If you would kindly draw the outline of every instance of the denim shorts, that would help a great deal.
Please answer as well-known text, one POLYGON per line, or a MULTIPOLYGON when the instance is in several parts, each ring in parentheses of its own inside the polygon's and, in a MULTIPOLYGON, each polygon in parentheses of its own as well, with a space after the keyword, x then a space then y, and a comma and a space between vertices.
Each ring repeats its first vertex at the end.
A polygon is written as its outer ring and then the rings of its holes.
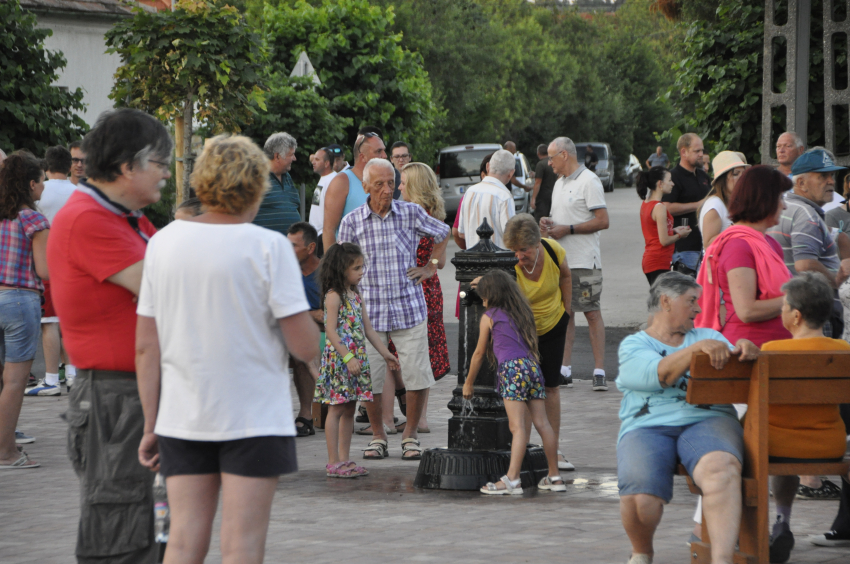
POLYGON ((711 452, 718 451, 730 453, 743 464, 743 429, 737 420, 724 416, 713 416, 697 423, 685 426, 659 426, 634 429, 621 437, 617 448, 618 470, 618 486, 620 495, 648 494, 661 498, 666 504, 673 498, 673 479, 677 463, 681 462, 692 477, 695 467, 702 457, 711 452))
POLYGON ((34 360, 41 335, 41 297, 36 291, 16 290, 0 290, 0 358, 5 362, 17 363, 34 360))

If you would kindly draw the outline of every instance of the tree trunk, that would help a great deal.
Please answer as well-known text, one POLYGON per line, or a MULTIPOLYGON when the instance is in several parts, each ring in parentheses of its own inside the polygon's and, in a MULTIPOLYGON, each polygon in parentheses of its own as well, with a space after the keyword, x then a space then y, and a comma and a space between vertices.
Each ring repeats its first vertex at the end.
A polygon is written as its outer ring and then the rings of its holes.
POLYGON ((183 116, 184 123, 182 144, 183 146, 183 185, 180 187, 182 195, 182 202, 190 198, 190 178, 193 168, 194 155, 192 154, 193 116, 194 93, 190 91, 184 103, 183 116))
POLYGON ((176 205, 179 206, 183 201, 183 191, 182 191, 184 175, 183 148, 184 121, 182 115, 175 118, 175 181, 175 188, 176 205))

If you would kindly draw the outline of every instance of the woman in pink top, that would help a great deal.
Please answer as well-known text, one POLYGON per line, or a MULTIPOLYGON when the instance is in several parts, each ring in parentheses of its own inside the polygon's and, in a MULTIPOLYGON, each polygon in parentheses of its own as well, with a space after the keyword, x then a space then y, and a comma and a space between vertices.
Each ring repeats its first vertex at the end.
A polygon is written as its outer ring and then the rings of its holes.
POLYGON ((702 312, 695 320, 695 326, 713 328, 721 332, 732 342, 740 338, 747 338, 759 347, 766 341, 790 338, 780 318, 783 299, 781 287, 792 276, 784 264, 782 248, 773 238, 765 235, 766 230, 778 223, 781 212, 785 209, 782 194, 791 188, 791 181, 773 168, 761 165, 745 170, 738 182, 729 202, 729 215, 734 224, 720 234, 706 250, 704 268, 700 271, 698 282, 705 288, 699 302, 702 312))

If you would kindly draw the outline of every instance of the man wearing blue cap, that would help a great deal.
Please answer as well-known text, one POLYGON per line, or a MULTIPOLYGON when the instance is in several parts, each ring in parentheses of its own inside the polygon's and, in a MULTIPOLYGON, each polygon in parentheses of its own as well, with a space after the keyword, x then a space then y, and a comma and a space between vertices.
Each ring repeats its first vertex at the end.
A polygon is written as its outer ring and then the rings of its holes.
MULTIPOLYGON (((819 272, 827 277, 835 289, 850 275, 850 260, 843 266, 838 254, 838 238, 846 238, 847 234, 841 233, 836 237, 825 223, 822 206, 832 201, 835 188, 835 172, 846 168, 836 165, 830 153, 821 148, 815 148, 804 153, 794 162, 791 170, 794 186, 792 191, 785 198, 786 211, 781 214, 780 223, 767 232, 782 245, 785 263, 793 275, 805 271, 819 272)), ((843 326, 842 307, 836 296, 834 316, 830 325, 833 338, 841 338, 843 326)))

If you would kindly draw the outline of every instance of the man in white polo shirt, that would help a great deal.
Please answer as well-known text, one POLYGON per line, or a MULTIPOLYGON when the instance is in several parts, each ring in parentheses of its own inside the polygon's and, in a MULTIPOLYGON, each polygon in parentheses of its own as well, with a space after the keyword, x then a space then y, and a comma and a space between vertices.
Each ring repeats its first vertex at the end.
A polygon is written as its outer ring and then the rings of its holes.
POLYGON ((479 240, 476 231, 486 217, 494 232, 491 241, 498 247, 505 248, 503 241, 504 228, 508 220, 515 215, 515 206, 512 194, 508 188, 515 171, 515 157, 508 150, 499 150, 493 154, 488 165, 488 175, 480 183, 473 186, 465 193, 462 201, 458 226, 459 237, 465 240, 466 249, 472 248, 479 240))
POLYGON ((540 218, 541 235, 556 239, 566 252, 572 275, 572 316, 568 325, 563 364, 561 371, 567 386, 572 386, 571 356, 575 335, 575 314, 583 311, 589 325, 590 341, 594 358, 593 391, 607 391, 604 366, 605 331, 600 309, 600 300, 602 288, 602 269, 599 232, 610 227, 603 187, 597 175, 578 162, 574 143, 568 137, 559 137, 549 144, 547 153, 553 171, 560 176, 552 190, 551 218, 540 218))

